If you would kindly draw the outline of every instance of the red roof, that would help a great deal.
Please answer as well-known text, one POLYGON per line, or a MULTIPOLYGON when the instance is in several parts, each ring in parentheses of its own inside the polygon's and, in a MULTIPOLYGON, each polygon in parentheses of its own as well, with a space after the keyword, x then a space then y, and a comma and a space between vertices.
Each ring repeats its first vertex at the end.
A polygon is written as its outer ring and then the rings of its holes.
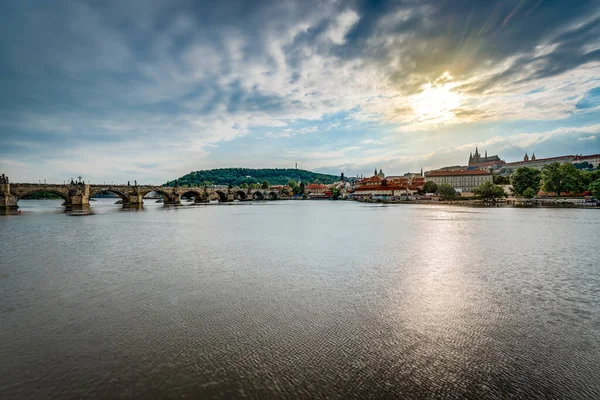
POLYGON ((386 186, 364 186, 356 188, 355 191, 363 191, 382 190, 404 190, 408 188, 406 186, 396 185, 388 185, 386 186))
POLYGON ((306 189, 327 189, 328 187, 327 185, 315 183, 311 183, 313 184, 306 185, 305 188, 306 189))
POLYGON ((383 179, 378 176, 374 175, 376 176, 372 176, 372 177, 362 181, 364 182, 362 183, 369 182, 381 182, 383 179))
POLYGON ((483 175, 494 175, 490 172, 479 170, 461 170, 457 171, 436 171, 430 172, 425 175, 428 177, 432 177, 453 176, 460 176, 483 175))

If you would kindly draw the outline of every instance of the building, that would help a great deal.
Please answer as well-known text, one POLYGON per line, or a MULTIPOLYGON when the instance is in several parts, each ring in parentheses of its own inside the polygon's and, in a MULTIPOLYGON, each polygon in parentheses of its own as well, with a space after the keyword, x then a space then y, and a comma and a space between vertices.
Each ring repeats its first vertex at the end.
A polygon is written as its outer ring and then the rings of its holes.
POLYGON ((455 188, 459 192, 470 192, 484 183, 488 181, 493 182, 493 174, 490 172, 478 169, 473 170, 449 171, 435 171, 426 173, 425 181, 427 182, 432 181, 438 185, 443 184, 449 184, 455 188))
POLYGON ((487 168, 499 165, 505 164, 505 161, 501 160, 498 155, 488 156, 487 154, 487 150, 485 151, 485 155, 482 157, 479 153, 476 147, 475 154, 471 153, 469 159, 468 166, 471 167, 487 168))
POLYGON ((411 195, 422 189, 424 184, 424 178, 419 176, 411 179, 405 176, 390 176, 386 177, 380 169, 380 172, 367 179, 355 182, 356 186, 354 192, 354 197, 359 198, 386 197, 397 197, 411 195))
POLYGON ((325 192, 329 191, 329 187, 326 185, 318 183, 310 183, 312 184, 305 185, 305 186, 304 190, 307 195, 311 194, 316 195, 321 194, 325 194, 325 192))
POLYGON ((584 156, 582 155, 576 155, 572 162, 575 163, 579 163, 588 162, 592 164, 593 168, 598 168, 600 165, 600 154, 595 154, 593 155, 584 156))
POLYGON ((501 167, 503 167, 513 171, 521 167, 526 167, 538 169, 541 169, 545 166, 550 164, 554 162, 563 163, 571 163, 575 162, 576 156, 570 155, 561 156, 557 157, 543 158, 536 158, 533 152, 531 158, 526 153, 522 161, 507 163, 501 167))
POLYGON ((385 177, 385 175, 382 171, 382 169, 379 170, 379 173, 377 173, 377 169, 375 168, 374 172, 374 176, 377 176, 381 178, 382 179, 386 178, 385 177))

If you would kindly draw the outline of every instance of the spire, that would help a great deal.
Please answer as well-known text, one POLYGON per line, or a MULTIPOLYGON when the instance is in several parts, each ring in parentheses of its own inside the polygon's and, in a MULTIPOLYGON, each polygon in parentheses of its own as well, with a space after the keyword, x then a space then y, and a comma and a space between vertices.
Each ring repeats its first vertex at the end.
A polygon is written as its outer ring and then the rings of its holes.
POLYGON ((423 177, 423 169, 421 166, 421 177, 423 177))
POLYGON ((527 152, 524 157, 524 161, 529 161, 529 158, 527 152))
POLYGON ((378 175, 377 174, 377 169, 375 168, 374 172, 374 176, 378 175))
POLYGON ((536 160, 535 154, 533 152, 532 155, 531 160, 533 160, 531 161, 536 160))
POLYGON ((485 152, 485 158, 489 157, 487 155, 487 149, 485 152))

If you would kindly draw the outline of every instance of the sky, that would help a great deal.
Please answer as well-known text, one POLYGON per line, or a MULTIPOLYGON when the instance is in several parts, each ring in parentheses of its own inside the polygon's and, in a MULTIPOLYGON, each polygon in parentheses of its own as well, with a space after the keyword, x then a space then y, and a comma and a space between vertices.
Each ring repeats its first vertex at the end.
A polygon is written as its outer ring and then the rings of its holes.
POLYGON ((297 162, 303 169, 350 176, 370 175, 375 167, 394 175, 452 165, 465 165, 476 147, 510 162, 534 153, 539 158, 570 154, 600 154, 600 0, 532 0, 278 1, 92 0, 87 1, 3 0, 0 4, 0 170, 17 182, 61 182, 81 174, 87 182, 123 182, 160 183, 195 170, 231 167, 266 168, 293 168, 297 162))

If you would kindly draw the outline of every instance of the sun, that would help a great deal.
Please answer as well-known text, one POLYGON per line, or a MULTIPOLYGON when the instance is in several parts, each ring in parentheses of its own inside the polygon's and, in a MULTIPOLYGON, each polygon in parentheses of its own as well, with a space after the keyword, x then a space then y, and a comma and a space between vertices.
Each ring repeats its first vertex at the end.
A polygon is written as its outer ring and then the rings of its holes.
POLYGON ((453 85, 450 82, 453 76, 446 72, 433 82, 422 86, 422 92, 414 96, 409 100, 412 108, 419 122, 430 123, 438 123, 448 121, 454 118, 453 110, 460 106, 461 102, 460 95, 452 90, 453 85))

